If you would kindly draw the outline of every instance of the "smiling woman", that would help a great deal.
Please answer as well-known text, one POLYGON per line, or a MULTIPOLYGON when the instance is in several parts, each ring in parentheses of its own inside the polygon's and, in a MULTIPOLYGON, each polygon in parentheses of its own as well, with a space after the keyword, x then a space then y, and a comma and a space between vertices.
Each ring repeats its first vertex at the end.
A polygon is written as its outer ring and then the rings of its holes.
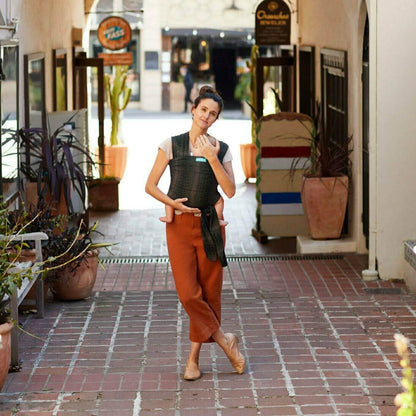
POLYGON ((199 354, 203 343, 216 342, 224 351, 236 371, 240 374, 244 372, 245 359, 238 348, 238 339, 235 334, 223 332, 221 328, 221 295, 223 275, 222 267, 228 265, 224 253, 225 231, 222 209, 222 198, 218 191, 218 184, 226 196, 230 198, 235 194, 235 184, 231 154, 227 144, 210 136, 207 131, 217 119, 223 108, 223 100, 213 88, 205 86, 201 88, 191 110, 193 118, 190 131, 166 140, 161 144, 154 164, 146 184, 146 192, 169 207, 166 217, 160 219, 166 223, 166 232, 169 257, 178 296, 190 319, 189 337, 191 342, 190 352, 183 376, 185 380, 195 380, 201 377, 199 366, 199 354), (167 195, 158 187, 159 181, 169 164, 171 173, 171 184, 167 195))

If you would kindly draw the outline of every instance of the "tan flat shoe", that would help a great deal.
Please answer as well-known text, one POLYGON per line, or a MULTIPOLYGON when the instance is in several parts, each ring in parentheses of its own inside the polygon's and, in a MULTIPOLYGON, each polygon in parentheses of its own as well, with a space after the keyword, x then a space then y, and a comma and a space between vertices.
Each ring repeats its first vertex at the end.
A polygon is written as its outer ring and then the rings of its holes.
POLYGON ((194 381, 200 378, 201 376, 201 372, 197 364, 193 362, 188 361, 185 369, 183 378, 187 381, 194 381))
POLYGON ((235 370, 240 374, 244 373, 246 360, 243 354, 239 351, 238 344, 238 338, 235 334, 229 333, 224 334, 227 341, 228 345, 227 349, 225 351, 227 356, 235 370))

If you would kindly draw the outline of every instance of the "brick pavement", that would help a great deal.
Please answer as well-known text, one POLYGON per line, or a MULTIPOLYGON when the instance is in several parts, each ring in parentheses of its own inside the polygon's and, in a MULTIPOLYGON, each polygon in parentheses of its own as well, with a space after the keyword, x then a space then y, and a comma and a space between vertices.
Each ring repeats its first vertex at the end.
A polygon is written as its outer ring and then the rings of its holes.
POLYGON ((37 319, 31 314, 21 314, 20 321, 25 329, 36 335, 38 339, 21 334, 22 371, 9 374, 0 397, 0 416, 8 415, 43 416, 47 415, 218 416, 364 415, 395 416, 394 396, 400 391, 400 368, 393 344, 393 335, 398 331, 412 340, 412 355, 416 353, 415 338, 416 300, 399 281, 362 282, 361 270, 366 268, 366 256, 345 255, 301 257, 293 255, 293 240, 272 239, 267 245, 258 244, 250 235, 255 213, 254 185, 238 184, 238 197, 226 204, 226 215, 230 222, 227 239, 228 266, 224 274, 223 309, 223 328, 240 334, 242 348, 247 358, 247 369, 244 375, 236 375, 220 349, 213 344, 204 346, 201 358, 202 379, 187 383, 181 378, 188 351, 188 319, 177 299, 167 258, 163 225, 156 220, 164 209, 123 210, 113 214, 93 214, 92 219, 99 219, 106 240, 121 242, 113 249, 115 257, 104 257, 105 269, 99 270, 93 296, 89 299, 75 302, 48 301, 44 319, 37 319))
POLYGON ((399 282, 362 282, 359 273, 364 264, 360 256, 346 255, 319 259, 282 258, 257 260, 231 258, 225 272, 223 302, 223 325, 226 330, 234 330, 239 334, 247 361, 247 371, 241 376, 236 374, 219 348, 212 344, 204 346, 201 360, 202 378, 194 382, 183 382, 182 373, 188 350, 188 320, 174 293, 169 263, 162 259, 136 259, 126 263, 109 263, 99 273, 93 296, 89 300, 74 302, 48 302, 45 318, 40 320, 29 314, 20 316, 25 328, 38 336, 41 340, 22 335, 22 371, 9 375, 1 395, 0 414, 41 415, 182 415, 227 416, 274 415, 395 415, 393 397, 400 389, 398 360, 393 348, 393 335, 398 331, 415 340, 415 325, 416 301, 399 282))

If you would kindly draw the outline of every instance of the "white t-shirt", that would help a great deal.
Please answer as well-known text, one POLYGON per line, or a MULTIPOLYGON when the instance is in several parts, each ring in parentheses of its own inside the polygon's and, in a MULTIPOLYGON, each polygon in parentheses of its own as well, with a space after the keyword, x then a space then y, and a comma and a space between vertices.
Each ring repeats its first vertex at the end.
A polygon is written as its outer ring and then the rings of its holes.
MULTIPOLYGON (((172 146, 172 142, 171 138, 164 140, 159 146, 160 149, 163 150, 169 161, 173 158, 172 146)), ((231 152, 229 146, 224 156, 222 164, 233 160, 231 152)), ((191 141, 189 141, 189 146, 190 154, 192 157, 193 153, 193 147, 191 141)))

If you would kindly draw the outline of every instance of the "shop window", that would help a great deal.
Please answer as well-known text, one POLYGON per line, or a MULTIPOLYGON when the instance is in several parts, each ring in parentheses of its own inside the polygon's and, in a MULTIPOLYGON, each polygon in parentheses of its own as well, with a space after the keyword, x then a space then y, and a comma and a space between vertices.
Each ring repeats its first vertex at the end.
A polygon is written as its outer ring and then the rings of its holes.
POLYGON ((12 200, 17 196, 18 188, 18 173, 19 159, 18 138, 17 134, 18 130, 18 111, 19 107, 18 84, 19 77, 18 58, 18 47, 16 43, 0 43, 0 56, 1 60, 0 73, 0 103, 1 125, 1 145, 0 149, 1 167, 1 174, 2 180, 0 186, 0 191, 3 201, 7 203, 12 200))

